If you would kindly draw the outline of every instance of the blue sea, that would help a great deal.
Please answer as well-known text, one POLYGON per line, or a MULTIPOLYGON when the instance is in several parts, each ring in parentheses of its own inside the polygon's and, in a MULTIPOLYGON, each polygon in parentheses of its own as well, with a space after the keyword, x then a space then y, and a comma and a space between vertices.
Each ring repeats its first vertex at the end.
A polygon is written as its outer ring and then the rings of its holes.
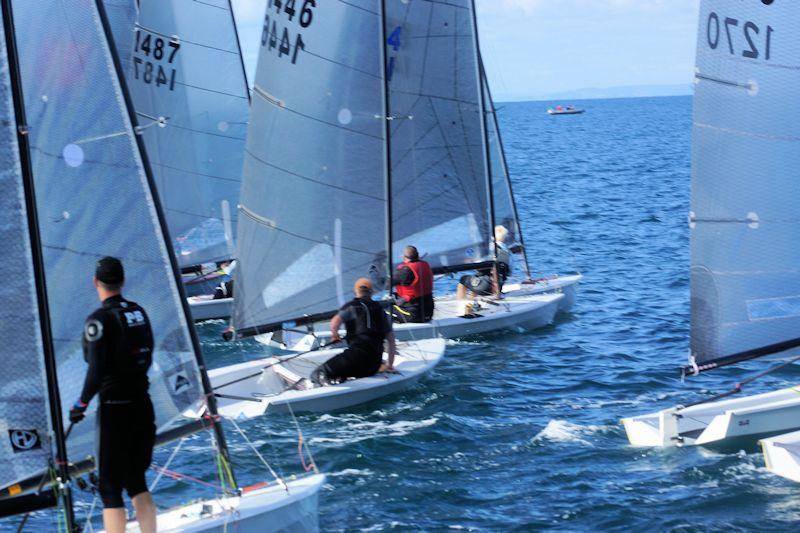
MULTIPOLYGON (((582 531, 629 530, 685 531, 792 530, 800 518, 800 485, 767 474, 761 454, 720 454, 696 448, 662 450, 630 448, 618 419, 721 393, 765 362, 681 382, 676 368, 687 360, 689 327, 688 224, 690 173, 691 97, 569 101, 587 109, 585 115, 552 117, 545 113, 551 101, 500 104, 499 117, 533 270, 545 274, 579 271, 585 275, 574 310, 547 329, 450 342, 445 359, 430 379, 403 393, 346 412, 297 417, 318 467, 329 475, 320 497, 320 524, 323 531, 381 530, 582 531)), ((301 472, 294 421, 286 414, 245 423, 241 427, 275 469, 287 474, 301 472)), ((263 352, 250 342, 222 343, 219 322, 199 327, 209 367, 244 361, 263 352)), ((208 435, 190 438, 170 468, 210 481, 215 479, 208 435)), ((270 478, 259 461, 232 428, 227 428, 241 484, 270 478)), ((162 479, 156 492, 158 505, 167 506, 212 494, 200 487, 162 479)), ((800 371, 788 369, 766 377, 746 389, 753 394, 800 380, 800 371)), ((33 516, 31 529, 53 527, 52 513, 33 516)), ((81 492, 79 516, 86 512, 93 497, 81 492)), ((159 450, 155 461, 163 465, 171 450, 159 450)), ((3 529, 12 529, 20 520, 7 519, 3 529)))

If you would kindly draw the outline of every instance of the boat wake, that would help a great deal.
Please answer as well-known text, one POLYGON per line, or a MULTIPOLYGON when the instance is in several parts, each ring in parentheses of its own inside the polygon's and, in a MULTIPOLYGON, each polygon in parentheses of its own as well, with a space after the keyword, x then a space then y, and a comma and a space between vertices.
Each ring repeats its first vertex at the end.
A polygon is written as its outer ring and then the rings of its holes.
POLYGON ((308 441, 311 446, 336 447, 341 447, 367 440, 390 437, 401 437, 409 434, 417 430, 433 426, 438 422, 439 418, 435 417, 413 421, 399 421, 392 423, 381 421, 351 421, 342 426, 343 419, 351 417, 330 417, 339 419, 334 422, 340 427, 333 428, 331 436, 315 436, 308 441))
POLYGON ((565 420, 551 419, 545 427, 530 440, 532 444, 543 445, 546 441, 562 443, 570 442, 588 446, 593 446, 592 440, 585 438, 592 435, 609 431, 613 429, 611 426, 601 425, 591 425, 585 426, 569 422, 565 420))

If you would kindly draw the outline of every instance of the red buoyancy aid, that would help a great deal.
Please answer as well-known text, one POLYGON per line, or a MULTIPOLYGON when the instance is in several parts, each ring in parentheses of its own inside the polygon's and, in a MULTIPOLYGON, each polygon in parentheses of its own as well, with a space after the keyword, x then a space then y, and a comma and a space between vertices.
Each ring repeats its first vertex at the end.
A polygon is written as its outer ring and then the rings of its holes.
POLYGON ((409 285, 397 285, 396 290, 397 295, 407 302, 419 298, 431 295, 433 291, 433 273, 429 264, 424 261, 420 260, 413 262, 403 263, 398 266, 398 270, 402 268, 409 268, 414 274, 415 280, 409 285))

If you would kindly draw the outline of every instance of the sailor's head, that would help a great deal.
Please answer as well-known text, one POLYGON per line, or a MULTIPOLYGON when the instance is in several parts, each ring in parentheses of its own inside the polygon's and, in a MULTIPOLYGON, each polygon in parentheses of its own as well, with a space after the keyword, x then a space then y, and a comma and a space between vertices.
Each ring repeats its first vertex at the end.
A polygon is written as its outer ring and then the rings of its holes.
POLYGON ((494 229, 495 241, 500 244, 504 244, 509 234, 509 230, 503 225, 496 225, 494 229))
POLYGON ((411 245, 409 245, 404 247, 404 262, 413 262, 419 260, 419 253, 416 247, 411 245))
POLYGON ((354 288, 354 293, 356 297, 361 298, 368 297, 372 295, 373 289, 373 285, 371 281, 367 278, 361 278, 356 281, 354 288))
POLYGON ((95 286, 111 292, 120 291, 125 281, 124 269, 121 261, 115 257, 107 256, 99 260, 96 264, 94 279, 95 286))

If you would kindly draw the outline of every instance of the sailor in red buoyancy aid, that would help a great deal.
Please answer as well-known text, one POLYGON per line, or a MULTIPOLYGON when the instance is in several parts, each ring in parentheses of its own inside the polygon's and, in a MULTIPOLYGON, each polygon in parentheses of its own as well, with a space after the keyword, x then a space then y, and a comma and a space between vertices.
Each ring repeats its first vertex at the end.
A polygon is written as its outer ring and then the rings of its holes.
POLYGON ((404 262, 397 267, 392 279, 398 299, 393 315, 395 322, 402 323, 421 323, 428 322, 432 319, 434 310, 433 285, 433 273, 430 266, 427 262, 420 260, 418 250, 413 246, 406 246, 404 250, 404 262))

